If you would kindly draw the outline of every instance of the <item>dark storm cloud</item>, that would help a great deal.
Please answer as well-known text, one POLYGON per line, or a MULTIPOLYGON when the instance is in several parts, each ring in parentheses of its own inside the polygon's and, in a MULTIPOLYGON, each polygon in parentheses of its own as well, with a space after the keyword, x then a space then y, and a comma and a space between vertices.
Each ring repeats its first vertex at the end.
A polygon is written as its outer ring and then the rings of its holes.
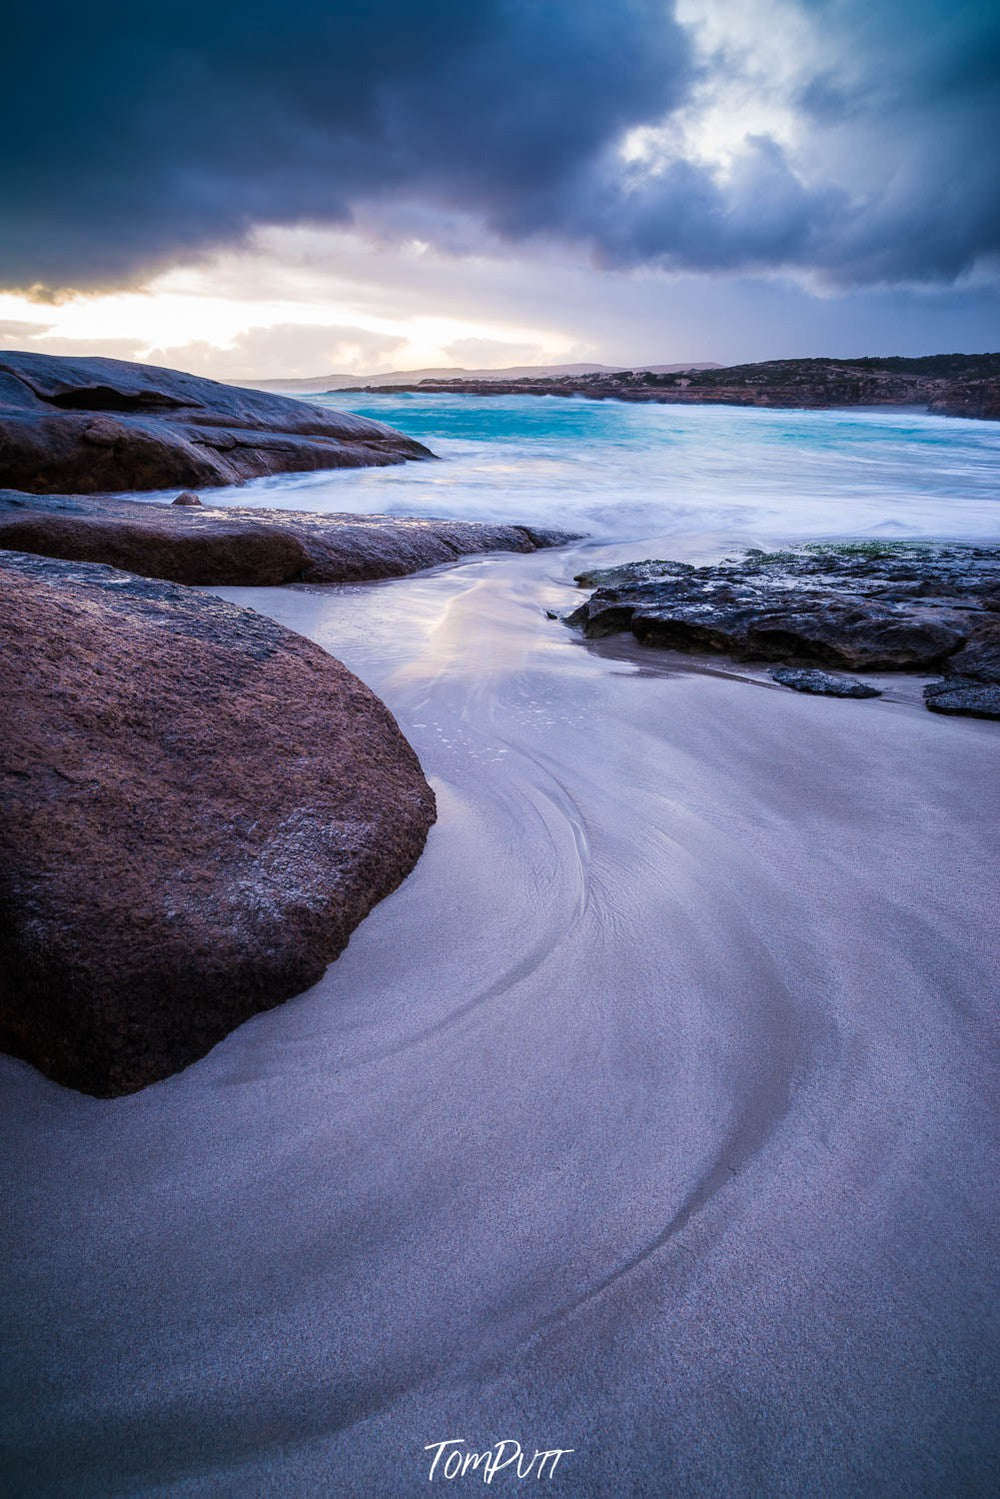
POLYGON ((652 173, 624 165, 615 148, 626 129, 659 120, 739 72, 740 59, 721 54, 704 66, 664 0, 312 0, 284 6, 257 0, 41 7, 18 0, 5 37, 0 113, 5 140, 0 278, 8 284, 106 285, 212 245, 237 239, 257 223, 346 222, 354 209, 397 195, 442 213, 458 209, 514 241, 540 235, 589 245, 604 263, 706 270, 806 269, 843 283, 950 280, 1000 250, 1000 189, 993 159, 997 130, 1000 21, 987 5, 800 0, 827 44, 825 64, 801 76, 792 100, 803 126, 794 161, 766 135, 750 138, 723 178, 700 162, 675 158, 652 173))
POLYGON ((0 111, 4 138, 2 272, 36 281, 113 278, 162 257, 239 235, 255 222, 344 221, 357 198, 403 188, 502 216, 515 213, 519 198, 554 191, 622 128, 670 109, 682 96, 690 71, 688 42, 657 0, 350 0, 302 0, 289 6, 261 0, 178 0, 170 6, 29 4, 16 0, 17 13, 6 29, 0 111))
POLYGON ((837 65, 804 78, 796 100, 822 163, 822 145, 829 141, 854 160, 858 193, 843 218, 831 225, 829 262, 846 281, 949 281, 980 261, 1000 256, 1000 184, 995 143, 1000 133, 1000 6, 971 0, 807 0, 826 22, 837 65))

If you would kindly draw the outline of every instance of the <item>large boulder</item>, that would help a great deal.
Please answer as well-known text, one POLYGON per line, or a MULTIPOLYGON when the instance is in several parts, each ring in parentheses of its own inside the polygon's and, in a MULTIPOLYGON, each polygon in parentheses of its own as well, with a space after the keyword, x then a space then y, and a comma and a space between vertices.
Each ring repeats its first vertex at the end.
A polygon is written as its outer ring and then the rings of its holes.
POLYGON ((66 559, 106 563, 146 576, 200 585, 274 585, 292 581, 341 582, 400 576, 467 555, 497 550, 528 552, 572 539, 566 534, 519 525, 377 515, 323 514, 239 507, 164 504, 107 497, 39 496, 0 490, 0 547, 66 559))
POLYGON ((242 1020, 315 983, 358 923, 413 867, 435 815, 434 800, 416 758, 388 709, 336 659, 256 613, 183 588, 94 566, 8 553, 0 556, 0 691, 5 717, 0 744, 0 1044, 58 1081, 103 1097, 130 1092, 193 1062, 242 1020))
POLYGON ((380 465, 433 456, 422 444, 379 422, 265 392, 238 388, 173 370, 105 358, 68 358, 29 352, 0 353, 0 484, 36 493, 90 493, 231 484, 262 475, 305 470, 380 465))

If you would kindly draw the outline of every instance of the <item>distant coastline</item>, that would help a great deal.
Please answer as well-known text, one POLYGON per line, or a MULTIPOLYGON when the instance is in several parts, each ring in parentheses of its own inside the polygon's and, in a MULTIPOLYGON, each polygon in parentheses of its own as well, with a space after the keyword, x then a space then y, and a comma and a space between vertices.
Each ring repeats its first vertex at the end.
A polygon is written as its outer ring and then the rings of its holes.
POLYGON ((838 360, 817 358, 772 361, 728 367, 689 367, 681 371, 632 370, 508 378, 458 377, 335 387, 328 394, 397 394, 405 392, 461 394, 488 396, 521 395, 576 397, 674 404, 723 404, 766 408, 819 409, 885 406, 921 408, 941 415, 1000 420, 1000 353, 977 355, 934 355, 916 358, 838 360))
POLYGON ((722 368, 715 362, 679 362, 669 364, 624 366, 595 363, 575 363, 511 366, 496 368, 469 368, 458 366, 444 366, 384 371, 358 375, 341 372, 309 377, 276 377, 268 379, 247 379, 239 383, 249 388, 266 390, 273 393, 301 395, 327 393, 334 389, 346 390, 385 385, 400 388, 428 381, 495 381, 599 375, 621 375, 633 373, 671 374, 722 368))

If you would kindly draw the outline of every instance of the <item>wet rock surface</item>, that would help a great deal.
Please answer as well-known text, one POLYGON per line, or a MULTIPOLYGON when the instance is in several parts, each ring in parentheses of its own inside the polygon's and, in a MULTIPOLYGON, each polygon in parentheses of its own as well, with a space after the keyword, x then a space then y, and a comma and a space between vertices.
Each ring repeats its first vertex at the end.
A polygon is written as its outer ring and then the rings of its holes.
POLYGON ((378 466, 434 456, 423 445, 383 423, 282 396, 235 387, 169 369, 104 358, 71 358, 27 352, 0 353, 0 484, 37 493, 86 493, 232 484, 263 475, 328 468, 378 466))
POLYGON ((1000 683, 991 684, 954 678, 929 684, 924 690, 925 705, 933 712, 1000 720, 1000 683))
POLYGON ((130 1092, 192 1063, 242 1021, 315 983, 371 907, 399 884, 419 857, 435 813, 434 798, 414 754, 386 706, 336 659, 267 618, 197 592, 102 567, 0 553, 0 692, 5 708, 0 744, 0 1047, 31 1062, 53 1079, 101 1097, 130 1092))
POLYGON ((741 661, 780 661, 786 664, 863 671, 943 672, 946 682, 927 689, 927 705, 938 711, 994 718, 1000 681, 1000 547, 948 544, 860 543, 843 545, 814 545, 773 554, 754 549, 739 559, 702 567, 653 559, 578 575, 577 582, 596 591, 564 621, 594 639, 629 630, 643 644, 687 651, 721 652, 741 661))
POLYGON ((378 515, 326 514, 174 502, 165 504, 108 497, 45 496, 0 490, 0 547, 65 559, 103 563, 150 577, 191 584, 268 586, 295 581, 318 583, 358 581, 401 576, 465 556, 491 551, 529 552, 571 540, 568 534, 526 526, 378 515))
POLYGON ((817 669, 786 668, 774 669, 770 674, 772 680, 791 689, 808 694, 860 699, 876 698, 881 695, 879 690, 858 680, 833 674, 817 669))

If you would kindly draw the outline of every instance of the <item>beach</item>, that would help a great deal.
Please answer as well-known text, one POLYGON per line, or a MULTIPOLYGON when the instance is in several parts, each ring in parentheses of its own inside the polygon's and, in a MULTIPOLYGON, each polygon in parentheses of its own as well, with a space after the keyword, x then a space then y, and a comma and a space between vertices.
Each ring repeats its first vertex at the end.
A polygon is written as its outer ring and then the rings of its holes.
POLYGON ((1000 133, 1000 7, 777 0, 440 0, 18 9, 6 29, 4 225, 0 247, 0 1499, 413 1499, 440 1491, 592 1499, 995 1499, 1000 1493, 1000 178, 986 145, 1000 133))
POLYGON ((616 640, 589 643, 545 615, 575 602, 572 573, 620 547, 583 545, 550 553, 484 559, 402 580, 343 588, 219 589, 321 643, 367 682, 395 712, 437 795, 439 818, 414 874, 370 915, 315 989, 243 1025, 197 1065, 134 1096, 103 1102, 70 1092, 3 1057, 5 1198, 16 1229, 5 1294, 13 1336, 4 1371, 18 1494, 415 1494, 425 1491, 435 1442, 567 1449, 548 1487, 572 1495, 988 1492, 996 1469, 996 1230, 995 1001, 999 978, 995 725, 928 715, 914 679, 889 677, 881 701, 837 702, 787 692, 751 668, 677 658, 616 640))

